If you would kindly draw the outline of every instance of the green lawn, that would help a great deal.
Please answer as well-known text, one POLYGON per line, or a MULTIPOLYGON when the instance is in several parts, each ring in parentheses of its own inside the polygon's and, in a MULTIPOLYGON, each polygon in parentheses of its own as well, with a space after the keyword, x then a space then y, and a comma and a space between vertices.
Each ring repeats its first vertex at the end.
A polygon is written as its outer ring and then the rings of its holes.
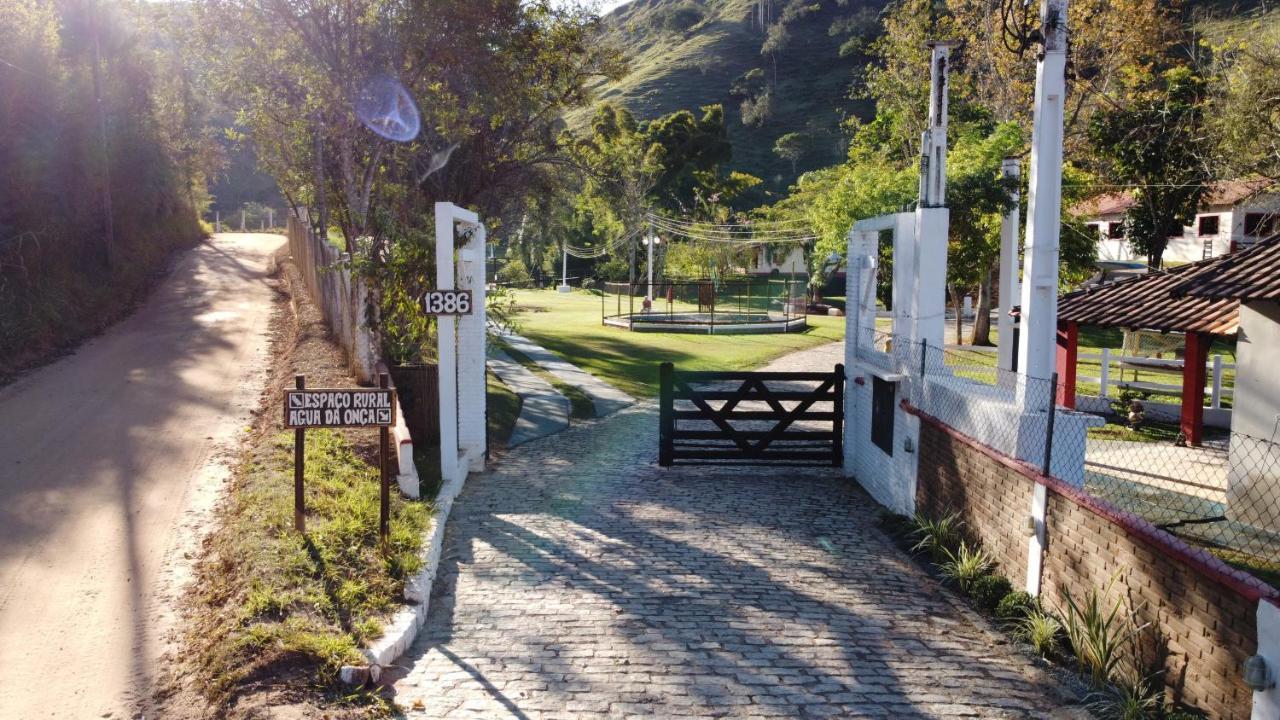
POLYGON ((679 368, 690 370, 744 370, 755 369, 789 352, 843 339, 845 318, 810 315, 807 331, 786 334, 738 335, 704 335, 669 333, 637 333, 601 324, 601 296, 580 290, 564 294, 548 290, 515 290, 514 295, 520 311, 517 317, 519 333, 630 394, 640 397, 656 396, 659 363, 671 361, 679 368))

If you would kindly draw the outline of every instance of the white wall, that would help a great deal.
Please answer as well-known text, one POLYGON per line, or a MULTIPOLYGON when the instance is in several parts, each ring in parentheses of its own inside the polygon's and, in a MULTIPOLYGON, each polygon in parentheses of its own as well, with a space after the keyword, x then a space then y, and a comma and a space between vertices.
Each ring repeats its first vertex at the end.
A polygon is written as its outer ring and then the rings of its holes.
POLYGON ((1272 529, 1280 528, 1280 448, 1273 441, 1280 441, 1280 382, 1276 382, 1275 363, 1280 353, 1280 302, 1263 301, 1242 304, 1237 342, 1237 364, 1234 399, 1232 437, 1229 453, 1227 502, 1227 516, 1234 520, 1272 529))

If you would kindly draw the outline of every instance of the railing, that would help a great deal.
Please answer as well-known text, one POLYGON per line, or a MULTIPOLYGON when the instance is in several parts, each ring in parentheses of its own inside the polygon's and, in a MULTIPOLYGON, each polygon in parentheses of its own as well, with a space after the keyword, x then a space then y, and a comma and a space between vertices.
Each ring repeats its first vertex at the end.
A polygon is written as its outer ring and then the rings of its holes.
POLYGON ((1056 406, 1051 427, 1044 411, 1058 394, 1057 380, 1031 378, 996 367, 984 350, 924 347, 879 331, 872 331, 863 339, 859 362, 889 366, 910 378, 910 405, 998 452, 1018 459, 1117 508, 1138 515, 1170 533, 1230 558, 1250 557, 1272 563, 1280 554, 1280 442, 1224 430, 1206 429, 1202 444, 1190 446, 1175 425, 1153 421, 1138 407, 1134 413, 1117 414, 1110 406, 1085 413, 1056 406))
POLYGON ((639 323, 691 326, 723 327, 780 324, 784 330, 803 327, 807 318, 807 298, 805 282, 796 280, 735 280, 721 281, 708 279, 692 281, 669 281, 649 283, 600 282, 602 324, 624 325, 632 329, 639 323))

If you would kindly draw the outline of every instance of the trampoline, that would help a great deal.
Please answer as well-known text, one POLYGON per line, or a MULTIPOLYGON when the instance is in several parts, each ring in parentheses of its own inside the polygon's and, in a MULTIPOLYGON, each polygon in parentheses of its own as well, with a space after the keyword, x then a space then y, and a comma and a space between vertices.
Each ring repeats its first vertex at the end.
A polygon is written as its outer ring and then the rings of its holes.
POLYGON ((647 283, 602 283, 600 287, 602 302, 602 324, 635 332, 661 332, 707 334, 787 333, 804 330, 807 326, 807 300, 804 281, 775 279, 717 281, 705 279, 688 281, 653 283, 653 301, 646 302, 647 283))

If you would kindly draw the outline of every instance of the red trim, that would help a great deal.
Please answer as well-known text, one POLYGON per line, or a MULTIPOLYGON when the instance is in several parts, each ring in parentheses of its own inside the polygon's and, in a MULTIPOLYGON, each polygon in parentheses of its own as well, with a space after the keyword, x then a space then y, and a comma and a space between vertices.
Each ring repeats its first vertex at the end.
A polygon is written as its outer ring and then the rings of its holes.
POLYGON ((904 400, 900 404, 903 410, 940 430, 953 439, 977 451, 1089 511, 1119 526, 1132 536, 1151 546, 1171 559, 1184 563, 1194 570, 1229 588, 1249 601, 1255 602, 1265 599, 1280 601, 1280 591, 1244 572, 1231 567, 1206 550, 1193 547, 1172 535, 1159 529, 1143 518, 1115 507, 1057 479, 1044 475, 1036 468, 1025 462, 1010 458, 946 424, 937 418, 916 408, 904 400))
POLYGON ((411 438, 405 438, 407 439, 403 439, 398 443, 401 445, 412 445, 412 441, 413 442, 411 438))

